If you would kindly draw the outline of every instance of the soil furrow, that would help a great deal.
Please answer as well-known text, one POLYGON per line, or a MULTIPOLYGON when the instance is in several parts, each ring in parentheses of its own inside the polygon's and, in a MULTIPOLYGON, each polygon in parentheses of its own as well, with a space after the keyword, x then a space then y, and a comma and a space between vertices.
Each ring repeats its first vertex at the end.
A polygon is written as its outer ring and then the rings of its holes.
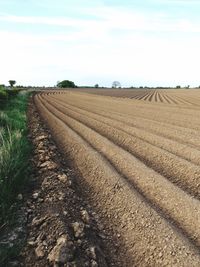
POLYGON ((118 171, 128 178, 129 181, 144 194, 146 198, 156 205, 184 231, 199 247, 200 241, 200 231, 199 227, 200 215, 200 202, 194 199, 175 186, 163 177, 159 175, 154 171, 150 169, 126 151, 122 149, 106 138, 77 121, 63 114, 47 103, 43 103, 49 110, 86 140, 109 160, 118 171), (180 210, 180 209, 184 208, 180 214, 180 210))
POLYGON ((163 97, 162 93, 157 92, 159 93, 158 94, 159 102, 164 103, 163 97))
MULTIPOLYGON (((196 149, 200 149, 200 145, 197 145, 200 143, 199 132, 191 129, 185 129, 181 127, 177 127, 163 122, 157 122, 150 119, 141 118, 138 116, 123 115, 122 113, 111 111, 112 110, 104 111, 108 108, 104 108, 104 106, 98 107, 97 104, 94 108, 92 104, 91 103, 91 107, 86 104, 79 104, 77 100, 75 101, 76 105, 82 109, 89 110, 91 110, 95 113, 100 114, 106 117, 117 120, 118 121, 126 123, 127 125, 135 127, 166 138, 173 140, 184 145, 186 145, 191 146, 191 147, 196 149)), ((68 99, 65 100, 58 98, 55 99, 63 102, 63 104, 68 103, 72 104, 73 100, 71 101, 68 99)))
MULTIPOLYGON (((114 112, 118 111, 118 106, 120 103, 120 110, 125 114, 131 116, 137 116, 138 118, 145 119, 153 120, 156 122, 162 123, 163 122, 163 118, 161 119, 158 110, 162 107, 166 107, 167 109, 162 110, 162 117, 164 116, 165 122, 166 124, 179 128, 179 127, 183 130, 191 130, 195 125, 191 128, 186 125, 183 124, 186 117, 188 122, 190 121, 195 123, 194 118, 195 115, 196 117, 197 111, 195 110, 190 114, 188 110, 183 110, 179 111, 180 107, 179 105, 178 109, 174 106, 170 106, 170 108, 163 105, 154 105, 155 108, 153 110, 149 109, 150 103, 147 108, 147 106, 145 102, 141 103, 137 102, 133 104, 131 102, 131 106, 127 104, 129 104, 125 98, 125 102, 121 100, 115 99, 116 100, 112 99, 110 100, 103 98, 105 99, 99 99, 95 100, 95 105, 102 107, 102 105, 105 106, 109 107, 110 111, 114 111, 114 112), (180 125, 178 124, 173 122, 172 120, 174 113, 178 115, 178 121, 182 124, 180 125), (112 101, 112 105, 110 107, 109 105, 112 101), (154 114, 151 117, 150 114, 154 114), (166 115, 168 119, 165 119, 166 115), (170 121, 168 118, 172 118, 170 121), (185 116, 182 115, 184 114, 185 116)), ((81 100, 88 104, 89 105, 91 104, 92 100, 88 100, 88 96, 85 100, 81 95, 81 100)))
MULTIPOLYGON (((115 142, 119 145, 127 150, 139 159, 143 161, 147 165, 155 170, 175 183, 186 191, 195 196, 199 198, 200 174, 200 168, 194 165, 189 162, 184 160, 164 151, 155 146, 153 146, 138 137, 142 134, 139 130, 138 136, 134 137, 136 130, 131 128, 129 129, 125 124, 121 124, 113 120, 109 119, 81 110, 66 109, 66 107, 58 105, 50 101, 50 104, 55 107, 60 111, 87 125, 91 128, 99 132, 103 135, 110 139, 114 138, 115 142), (173 169, 172 166, 177 166, 173 169)), ((194 151, 187 147, 185 149, 185 154, 190 154, 195 156, 195 152, 199 152, 199 153, 196 153, 196 159, 199 160, 200 151, 194 151)), ((176 147, 169 143, 169 146, 174 148, 176 147)), ((160 143, 165 142, 161 138, 160 143)), ((152 140, 156 140, 153 135, 152 140)), ((143 135, 146 133, 144 131, 143 135)))
POLYGON ((97 207, 104 215, 112 228, 120 233, 120 239, 125 245, 119 247, 119 257, 121 254, 125 263, 123 266, 167 266, 199 266, 200 262, 199 252, 181 235, 144 202, 141 198, 115 171, 98 153, 90 147, 76 134, 71 130, 44 107, 41 102, 37 100, 37 105, 43 117, 47 122, 53 133, 55 138, 62 148, 63 152, 68 154, 75 162, 82 175, 82 179, 91 190, 91 199, 95 202, 97 207), (116 190, 116 183, 118 186, 116 190))

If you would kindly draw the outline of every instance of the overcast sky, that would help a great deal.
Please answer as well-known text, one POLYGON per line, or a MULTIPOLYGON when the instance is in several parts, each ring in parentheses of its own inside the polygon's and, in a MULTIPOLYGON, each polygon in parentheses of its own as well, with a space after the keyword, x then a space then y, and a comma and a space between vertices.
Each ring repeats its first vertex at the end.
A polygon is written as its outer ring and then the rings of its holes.
POLYGON ((200 85, 200 0, 82 0, 0 0, 0 83, 6 83, 10 79, 15 79, 19 85, 55 85, 57 81, 68 79, 73 81, 78 85, 93 85, 97 83, 103 86, 110 86, 114 80, 120 81, 123 86, 160 86, 187 85, 196 86, 200 85))

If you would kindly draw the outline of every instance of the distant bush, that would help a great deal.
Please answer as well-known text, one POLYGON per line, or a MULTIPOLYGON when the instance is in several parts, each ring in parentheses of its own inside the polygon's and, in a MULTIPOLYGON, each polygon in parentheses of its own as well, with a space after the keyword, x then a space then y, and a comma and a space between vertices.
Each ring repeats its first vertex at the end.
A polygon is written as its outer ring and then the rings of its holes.
POLYGON ((7 93, 9 97, 15 96, 19 94, 18 93, 22 90, 16 88, 15 89, 9 90, 7 90, 7 93))
POLYGON ((64 80, 62 81, 57 83, 57 86, 60 88, 76 88, 76 84, 75 86, 74 82, 68 80, 64 80))
POLYGON ((16 97, 21 90, 16 88, 15 88, 11 90, 6 89, 4 86, 0 85, 0 107, 5 106, 8 101, 8 99, 15 97, 16 97))
MULTIPOLYGON (((7 103, 4 107, 0 109, 0 176, 0 226, 6 222, 10 221, 14 217, 13 210, 14 206, 11 205, 16 202, 16 197, 17 195, 25 184, 26 179, 28 178, 27 174, 29 170, 29 155, 31 147, 27 138, 27 132, 28 134, 26 115, 29 94, 25 95, 19 95, 16 97, 8 98, 7 103)), ((1 250, 0 252, 0 266, 6 266, 1 264, 1 250)))

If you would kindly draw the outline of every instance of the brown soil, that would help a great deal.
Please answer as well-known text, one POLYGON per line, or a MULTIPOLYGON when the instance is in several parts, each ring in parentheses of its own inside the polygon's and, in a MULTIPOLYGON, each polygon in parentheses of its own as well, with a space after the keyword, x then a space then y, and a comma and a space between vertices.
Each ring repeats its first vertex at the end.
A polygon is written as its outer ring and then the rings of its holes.
MULTIPOLYGON (((144 95, 145 101, 111 98, 76 92, 63 92, 42 94, 35 97, 35 102, 40 114, 48 126, 66 161, 71 161, 72 165, 76 171, 78 184, 84 197, 98 214, 98 220, 104 227, 105 232, 110 236, 109 242, 104 244, 111 261, 115 259, 112 247, 107 245, 113 240, 118 247, 116 256, 120 261, 119 266, 200 266, 199 248, 200 244, 200 233, 199 229, 200 215, 199 187, 200 183, 199 150, 199 118, 193 116, 200 112, 195 104, 193 109, 189 103, 178 104, 179 97, 160 95, 158 91, 153 91, 151 95, 144 95), (159 106, 151 103, 160 101, 159 106), (164 103, 166 99, 171 103, 164 103)), ((52 187, 56 188, 57 182, 52 187)))
POLYGON ((28 114, 29 120, 30 134, 33 144, 34 151, 33 164, 34 178, 32 182, 33 186, 31 194, 27 201, 27 205, 26 210, 28 214, 27 237, 27 242, 21 254, 20 261, 21 266, 39 267, 54 266, 80 267, 85 266, 92 267, 99 266, 103 267, 110 266, 122 266, 119 260, 115 260, 115 256, 110 256, 116 254, 117 246, 111 238, 106 233, 98 215, 83 197, 80 188, 77 173, 70 169, 67 163, 60 154, 55 144, 52 139, 51 134, 41 121, 33 103, 31 103, 28 114))
POLYGON ((92 94, 106 96, 135 99, 159 104, 160 103, 165 104, 176 105, 190 105, 194 108, 196 106, 200 107, 198 89, 177 89, 179 90, 173 89, 119 89, 105 89, 83 88, 79 88, 75 90, 77 91, 92 94))

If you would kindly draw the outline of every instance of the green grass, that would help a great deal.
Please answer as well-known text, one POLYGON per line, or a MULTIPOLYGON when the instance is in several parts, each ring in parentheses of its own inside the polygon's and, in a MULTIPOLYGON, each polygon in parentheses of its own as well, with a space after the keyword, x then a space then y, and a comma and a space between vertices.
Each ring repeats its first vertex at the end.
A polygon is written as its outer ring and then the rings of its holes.
POLYGON ((0 226, 4 224, 10 224, 14 217, 13 207, 15 207, 16 202, 16 198, 19 193, 23 193, 23 187, 25 186, 29 170, 30 172, 29 161, 31 148, 27 138, 27 122, 26 115, 27 105, 29 94, 21 95, 14 96, 8 100, 6 104, 0 111, 0 226))
MULTIPOLYGON (((23 194, 24 190, 28 183, 28 179, 30 172, 30 165, 29 163, 31 151, 31 146, 28 140, 27 117, 26 115, 28 100, 30 94, 28 93, 21 94, 15 90, 4 95, 4 91, 0 87, 0 234, 5 237, 11 231, 19 226, 17 211, 20 206, 21 202, 16 199, 19 193, 23 194)), ((23 239, 17 239, 13 246, 5 243, 0 245, 0 266, 9 266, 8 264, 10 259, 14 259, 18 256, 23 245, 23 239)))

